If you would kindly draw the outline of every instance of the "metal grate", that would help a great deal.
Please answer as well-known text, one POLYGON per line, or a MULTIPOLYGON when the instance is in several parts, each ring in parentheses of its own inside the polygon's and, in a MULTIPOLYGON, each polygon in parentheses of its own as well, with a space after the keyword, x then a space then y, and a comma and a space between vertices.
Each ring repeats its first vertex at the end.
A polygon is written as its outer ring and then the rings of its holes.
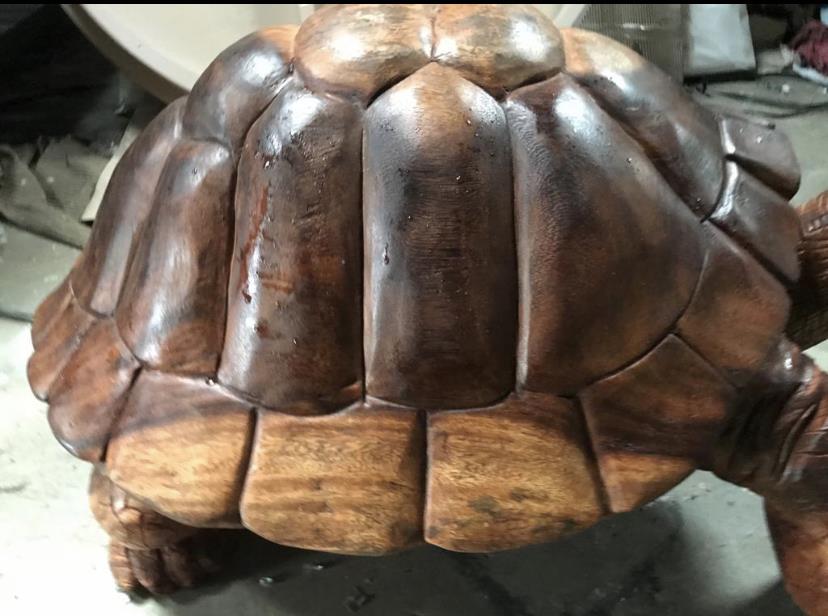
POLYGON ((683 73, 686 38, 684 5, 678 4, 590 4, 585 10, 575 25, 581 28, 601 33, 628 46, 661 68, 679 82, 683 80, 683 73))

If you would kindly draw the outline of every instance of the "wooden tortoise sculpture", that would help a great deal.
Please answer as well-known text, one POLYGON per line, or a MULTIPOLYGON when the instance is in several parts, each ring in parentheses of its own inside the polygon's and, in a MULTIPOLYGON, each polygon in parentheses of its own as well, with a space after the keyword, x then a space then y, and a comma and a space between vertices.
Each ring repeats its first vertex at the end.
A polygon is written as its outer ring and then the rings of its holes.
POLYGON ((828 336, 828 235, 821 228, 828 202, 815 203, 799 217, 787 201, 799 184, 798 167, 787 139, 770 127, 706 112, 665 75, 625 47, 591 32, 558 29, 534 9, 516 5, 332 5, 313 14, 299 29, 280 27, 254 33, 219 55, 186 98, 173 103, 150 124, 117 166, 86 249, 65 282, 46 299, 35 314, 29 376, 34 392, 49 403, 50 427, 69 452, 95 465, 91 487, 92 510, 111 536, 111 564, 119 587, 164 592, 197 581, 207 529, 244 527, 278 544, 348 554, 382 554, 426 542, 451 550, 485 552, 550 541, 653 500, 700 466, 762 494, 788 588, 810 615, 828 615, 828 401, 825 376, 797 348, 828 336))

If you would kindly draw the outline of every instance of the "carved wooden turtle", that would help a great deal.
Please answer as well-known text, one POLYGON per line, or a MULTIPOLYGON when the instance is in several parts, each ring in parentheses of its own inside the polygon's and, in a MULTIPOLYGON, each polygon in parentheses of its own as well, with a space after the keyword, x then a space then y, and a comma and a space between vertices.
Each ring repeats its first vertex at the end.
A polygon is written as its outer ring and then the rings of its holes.
POLYGON ((798 167, 786 138, 770 127, 710 114, 637 54, 595 33, 557 29, 534 9, 515 5, 333 5, 312 15, 300 28, 265 29, 234 44, 207 69, 188 97, 169 105, 131 147, 113 175, 88 246, 66 281, 43 302, 35 317, 29 375, 35 393, 50 403, 49 420, 58 439, 71 453, 96 465, 91 489, 94 513, 112 536, 111 561, 119 586, 161 592, 196 581, 196 529, 243 526, 275 543, 349 554, 382 554, 424 542, 460 551, 492 551, 555 539, 659 496, 699 466, 766 495, 788 585, 811 614, 827 614, 828 544, 825 540, 828 464, 822 375, 784 334, 794 288, 798 316, 790 328, 801 337, 824 338, 820 215, 809 217, 802 255, 810 271, 798 288, 800 221, 786 200, 798 189, 798 167))

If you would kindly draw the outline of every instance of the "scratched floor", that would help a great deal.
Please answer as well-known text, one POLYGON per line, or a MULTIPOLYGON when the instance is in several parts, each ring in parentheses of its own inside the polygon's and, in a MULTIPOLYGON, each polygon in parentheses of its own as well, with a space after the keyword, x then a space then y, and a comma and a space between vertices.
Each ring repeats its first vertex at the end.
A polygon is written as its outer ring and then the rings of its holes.
MULTIPOLYGON (((30 348, 28 323, 0 318, 0 615, 18 616, 49 614, 128 616, 148 615, 187 616, 350 616, 543 616, 717 616, 758 615, 791 616, 800 614, 784 593, 761 513, 759 500, 747 491, 724 484, 707 473, 697 473, 665 497, 638 512, 608 519, 594 528, 560 543, 487 556, 458 555, 427 547, 380 559, 333 557, 321 554, 281 549, 243 535, 228 574, 200 592, 185 592, 160 601, 134 599, 114 591, 106 565, 105 537, 89 515, 84 497, 89 468, 66 454, 49 435, 43 406, 30 395, 23 370, 30 348)), ((64 275, 74 257, 73 251, 7 227, 0 239, 0 301, 24 314, 64 275)), ((828 187, 828 110, 795 116, 778 122, 792 136, 806 175, 796 203, 828 187)), ((727 107, 739 97, 722 96, 710 102, 727 107)), ((756 90, 757 86, 731 83, 730 88, 756 90)), ((828 367, 828 349, 815 351, 828 367)), ((825 94, 811 88, 814 97, 825 94)))

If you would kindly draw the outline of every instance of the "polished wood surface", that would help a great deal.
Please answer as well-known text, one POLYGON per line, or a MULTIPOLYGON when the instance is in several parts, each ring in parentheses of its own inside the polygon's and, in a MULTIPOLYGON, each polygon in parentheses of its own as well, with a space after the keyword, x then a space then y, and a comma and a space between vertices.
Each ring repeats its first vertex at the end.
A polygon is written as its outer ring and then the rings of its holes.
POLYGON ((688 208, 676 197, 637 144, 569 76, 562 75, 540 84, 526 87, 509 96, 507 108, 515 152, 515 213, 518 243, 520 302, 520 325, 518 355, 518 382, 531 391, 573 395, 591 382, 626 365, 666 335, 689 301, 701 270, 704 256, 701 227, 688 208))
POLYGON ((93 324, 51 388, 49 394, 49 421, 55 436, 74 456, 96 463, 101 461, 113 427, 124 404, 126 395, 132 384, 140 365, 121 339, 113 319, 107 318, 93 324), (95 381, 96 387, 87 386, 95 381))
POLYGON ((559 31, 548 19, 530 5, 475 5, 457 4, 439 6, 434 9, 432 58, 440 64, 451 68, 496 96, 530 82, 544 79, 560 71, 564 63, 563 45, 559 31))
POLYGON ((296 36, 294 60, 297 74, 313 89, 335 93, 367 102, 390 83, 396 82, 426 65, 430 60, 433 44, 432 21, 435 7, 424 5, 383 5, 378 10, 377 5, 329 5, 311 14, 303 23, 296 36))
POLYGON ((484 406, 504 397, 513 387, 516 308, 515 256, 509 142, 505 114, 490 96, 449 69, 433 63, 382 95, 367 112, 364 145, 364 183, 363 196, 365 249, 364 316, 366 392, 372 396, 420 408, 455 408, 484 406))
POLYGON ((337 413, 314 417, 299 417, 267 411, 259 411, 256 437, 241 503, 241 515, 245 526, 260 535, 280 544, 330 552, 366 555, 378 555, 422 543, 424 444, 423 426, 416 411, 382 404, 360 403, 337 413))
POLYGON ((278 407, 295 401, 324 399, 334 396, 341 388, 362 383, 362 260, 360 162, 362 128, 361 115, 354 105, 309 92, 295 82, 288 85, 250 130, 238 173, 246 180, 237 185, 235 204, 236 228, 228 295, 228 316, 218 380, 270 407, 278 407))
POLYGON ((726 166, 726 180, 719 204, 709 218, 729 234, 766 266, 789 282, 796 281, 799 276, 799 262, 796 251, 800 240, 799 222, 795 211, 784 198, 766 186, 735 163, 729 162, 726 166))
POLYGON ((109 477, 118 485, 133 494, 138 494, 157 511, 181 522, 194 526, 237 526, 239 521, 238 505, 253 436, 253 407, 204 379, 178 376, 145 370, 137 379, 121 418, 111 438, 106 459, 109 477))
POLYGON ((799 165, 791 144, 786 135, 780 131, 758 123, 735 117, 727 117, 720 120, 723 148, 727 157, 735 161, 748 172, 752 174, 787 199, 793 197, 799 188, 800 178, 799 165))
POLYGON ((699 216, 707 216, 715 207, 724 181, 719 130, 712 114, 697 104, 664 73, 627 47, 599 34, 575 29, 563 29, 562 33, 566 60, 566 71, 600 101, 602 107, 637 140, 678 196, 699 216))
POLYGON ((659 496, 677 483, 704 461, 735 404, 736 393, 717 370, 675 335, 670 335, 645 356, 628 367, 589 386, 579 394, 599 464, 611 509, 616 512, 632 510, 659 496))
POLYGON ((234 161, 229 149, 211 142, 182 140, 170 153, 165 171, 160 178, 154 205, 136 248, 133 252, 115 316, 124 340, 136 356, 148 366, 189 374, 215 374, 223 342, 230 244, 229 227, 232 221, 232 185, 235 172, 234 161))
POLYGON ((151 210, 159 179, 171 150, 181 136, 181 120, 186 100, 180 99, 170 105, 153 120, 130 146, 115 169, 103 197, 90 238, 70 278, 73 292, 84 307, 99 315, 111 315, 115 309, 127 269, 129 254, 151 210))
POLYGON ((791 302, 785 287, 731 239, 708 221, 703 226, 707 234, 708 249, 703 270, 691 301, 677 323, 676 331, 681 338, 713 364, 721 369, 726 379, 735 385, 744 385, 762 366, 769 352, 778 341, 779 333, 787 321, 791 302))
POLYGON ((425 538, 429 543, 453 550, 476 552, 507 549, 525 545, 528 536, 534 542, 551 541, 591 525, 608 513, 582 414, 573 401, 546 394, 525 393, 488 408, 434 413, 428 416, 428 467, 426 489, 429 496, 425 512, 425 538))
POLYGON ((825 205, 808 206, 799 218, 785 200, 798 186, 798 170, 785 137, 767 126, 710 114, 634 52, 593 33, 557 30, 533 9, 519 6, 330 5, 313 14, 298 30, 270 29, 245 38, 218 57, 188 96, 158 117, 117 168, 83 259, 35 314, 29 376, 35 393, 50 402, 51 427, 70 451, 98 463, 96 513, 112 536, 111 564, 121 586, 160 592, 195 582, 196 527, 244 526, 277 543, 343 553, 380 554, 427 541, 454 550, 488 551, 547 541, 588 526, 605 514, 641 507, 700 465, 764 495, 789 525, 774 531, 789 586, 806 608, 819 615, 802 578, 823 553, 808 546, 826 508, 823 379, 782 332, 792 302, 790 331, 815 340, 827 336, 825 205), (147 547, 111 521, 113 490, 128 504, 119 514, 189 535, 147 547))

